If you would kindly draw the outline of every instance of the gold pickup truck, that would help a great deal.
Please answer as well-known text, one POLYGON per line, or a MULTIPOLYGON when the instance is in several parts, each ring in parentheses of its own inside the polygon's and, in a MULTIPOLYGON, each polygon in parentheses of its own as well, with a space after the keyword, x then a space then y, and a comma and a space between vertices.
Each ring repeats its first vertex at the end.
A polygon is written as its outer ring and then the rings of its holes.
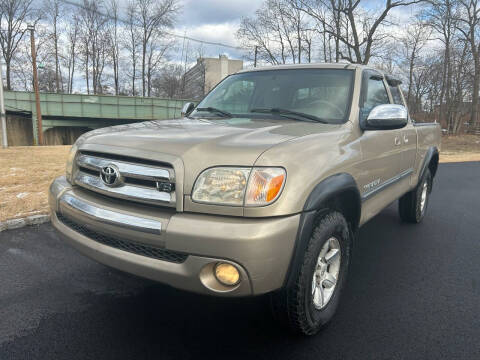
POLYGON ((425 215, 439 158, 441 131, 438 124, 417 124, 409 117, 398 79, 369 67, 351 64, 307 64, 248 69, 227 77, 196 106, 187 102, 181 119, 145 122, 99 129, 81 136, 72 148, 68 159, 66 175, 55 180, 51 186, 49 198, 53 225, 67 242, 89 257, 112 267, 185 290, 217 296, 251 296, 270 293, 274 314, 299 333, 314 334, 331 319, 338 306, 358 228, 394 201, 399 199, 399 215, 403 221, 419 223, 425 215))

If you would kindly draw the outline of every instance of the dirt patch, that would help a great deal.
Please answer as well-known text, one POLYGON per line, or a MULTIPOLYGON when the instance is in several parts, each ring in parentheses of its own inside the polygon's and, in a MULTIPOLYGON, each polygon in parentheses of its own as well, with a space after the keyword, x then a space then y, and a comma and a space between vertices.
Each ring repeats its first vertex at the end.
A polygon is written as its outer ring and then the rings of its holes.
POLYGON ((64 174, 66 161, 70 146, 53 146, 35 147, 13 147, 6 149, 0 149, 0 169, 2 169, 0 176, 0 221, 40 214, 48 214, 48 199, 47 194, 48 188, 54 178, 64 174))
POLYGON ((451 162, 474 161, 480 161, 480 136, 476 135, 460 135, 458 136, 448 136, 442 137, 442 150, 440 156, 440 162, 451 162))

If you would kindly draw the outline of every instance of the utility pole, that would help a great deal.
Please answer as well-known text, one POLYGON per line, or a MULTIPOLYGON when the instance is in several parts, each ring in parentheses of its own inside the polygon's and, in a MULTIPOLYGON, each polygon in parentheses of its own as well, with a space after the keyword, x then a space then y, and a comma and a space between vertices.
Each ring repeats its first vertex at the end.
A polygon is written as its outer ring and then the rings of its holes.
POLYGON ((254 67, 258 66, 257 65, 257 57, 258 47, 259 46, 255 45, 254 58, 254 67))
POLYGON ((7 135, 6 122, 6 118, 4 102, 3 81, 3 71, 1 61, 0 64, 0 116, 1 120, 2 136, 2 147, 7 149, 8 145, 7 135))
POLYGON ((36 59, 35 41, 34 34, 35 29, 34 25, 29 24, 27 28, 30 32, 31 44, 31 51, 33 71, 33 75, 34 87, 36 103, 37 127, 38 141, 38 145, 43 145, 43 140, 42 121, 40 101, 37 70, 36 59))

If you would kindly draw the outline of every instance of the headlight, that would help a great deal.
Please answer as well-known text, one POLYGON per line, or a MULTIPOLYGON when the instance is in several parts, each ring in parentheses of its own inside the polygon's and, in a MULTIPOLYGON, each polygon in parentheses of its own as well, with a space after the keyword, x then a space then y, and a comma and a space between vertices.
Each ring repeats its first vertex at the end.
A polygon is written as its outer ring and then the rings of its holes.
POLYGON ((282 168, 245 168, 223 167, 217 167, 204 170, 196 180, 192 194, 192 200, 196 202, 237 206, 260 206, 269 204, 278 198, 284 185, 286 178, 286 171, 282 168))
POLYGON ((73 169, 75 157, 78 149, 76 142, 71 148, 67 159, 66 170, 66 177, 68 181, 72 184, 73 184, 73 177, 72 179, 73 173, 73 169))
POLYGON ((205 170, 205 171, 200 174, 195 183, 192 198, 196 202, 214 203, 226 205, 242 206, 244 201, 244 197, 247 183, 251 169, 247 168, 218 167, 205 170))

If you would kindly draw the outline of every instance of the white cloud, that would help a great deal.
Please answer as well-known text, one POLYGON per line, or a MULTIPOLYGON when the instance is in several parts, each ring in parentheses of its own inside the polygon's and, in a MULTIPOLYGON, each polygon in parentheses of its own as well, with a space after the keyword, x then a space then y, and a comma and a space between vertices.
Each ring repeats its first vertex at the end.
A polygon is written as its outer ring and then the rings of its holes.
POLYGON ((235 22, 239 22, 242 17, 252 15, 260 6, 263 0, 187 0, 182 0, 182 14, 179 19, 180 23, 180 26, 186 26, 198 24, 218 24, 235 22))
MULTIPOLYGON (((176 28, 176 33, 180 35, 184 34, 189 37, 209 42, 220 43, 233 46, 239 46, 240 44, 236 38, 236 34, 239 24, 236 22, 225 22, 223 23, 206 23, 197 25, 185 26, 180 29, 176 28)), ((231 58, 241 59, 245 52, 239 49, 235 49, 219 46, 207 44, 200 45, 200 43, 189 41, 188 46, 191 53, 196 55, 197 51, 196 50, 202 47, 203 56, 208 57, 216 57, 220 54, 225 54, 231 58)))
MULTIPOLYGON (((219 42, 227 44, 236 45, 237 41, 235 36, 238 28, 238 24, 234 23, 225 23, 215 24, 209 23, 211 24, 204 24, 190 27, 186 27, 182 30, 184 30, 188 36, 195 38, 199 38, 206 41, 215 42, 219 42)), ((183 31, 177 31, 177 33, 183 33, 183 31)))

